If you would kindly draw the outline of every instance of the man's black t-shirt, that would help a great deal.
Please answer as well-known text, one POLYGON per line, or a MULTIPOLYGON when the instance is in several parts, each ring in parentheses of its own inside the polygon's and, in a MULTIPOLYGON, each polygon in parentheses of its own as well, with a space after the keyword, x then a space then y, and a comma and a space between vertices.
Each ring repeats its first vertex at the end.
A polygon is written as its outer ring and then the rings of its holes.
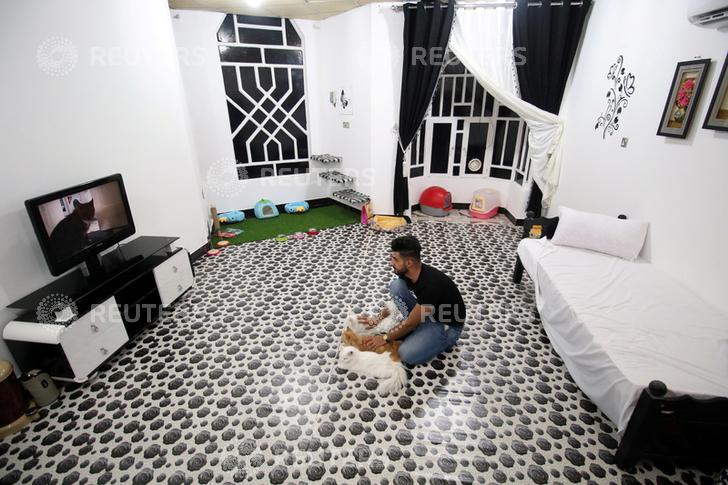
POLYGON ((464 301, 455 283, 446 275, 440 271, 426 264, 422 264, 420 274, 416 282, 412 283, 408 278, 402 277, 410 290, 414 292, 420 305, 432 305, 435 310, 433 317, 436 321, 448 325, 461 325, 465 322, 466 312, 464 301))

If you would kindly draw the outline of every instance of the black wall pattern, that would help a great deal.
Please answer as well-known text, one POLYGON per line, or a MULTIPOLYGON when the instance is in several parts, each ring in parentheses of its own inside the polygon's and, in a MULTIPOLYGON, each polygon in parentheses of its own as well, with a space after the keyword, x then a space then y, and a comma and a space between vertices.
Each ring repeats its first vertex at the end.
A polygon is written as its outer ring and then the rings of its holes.
POLYGON ((301 37, 289 19, 228 14, 218 30, 217 36, 233 145, 240 179, 308 173, 308 137, 304 80, 304 55, 301 37))

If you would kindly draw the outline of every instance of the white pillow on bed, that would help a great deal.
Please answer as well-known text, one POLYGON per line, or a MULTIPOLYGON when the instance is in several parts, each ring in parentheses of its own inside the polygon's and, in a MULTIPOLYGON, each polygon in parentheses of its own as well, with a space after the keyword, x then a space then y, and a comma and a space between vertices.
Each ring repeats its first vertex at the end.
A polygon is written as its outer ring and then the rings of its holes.
POLYGON ((556 245, 567 246, 586 249, 608 254, 632 261, 638 256, 643 247, 648 227, 647 221, 625 220, 599 214, 578 211, 565 207, 561 207, 559 222, 551 242, 556 245))

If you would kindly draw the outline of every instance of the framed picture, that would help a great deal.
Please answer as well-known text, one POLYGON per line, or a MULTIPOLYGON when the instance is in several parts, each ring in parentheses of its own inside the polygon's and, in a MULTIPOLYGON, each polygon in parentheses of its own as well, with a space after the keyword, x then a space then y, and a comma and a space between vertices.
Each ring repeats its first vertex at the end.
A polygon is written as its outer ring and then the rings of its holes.
POLYGON ((702 128, 718 130, 728 131, 728 53, 723 65, 704 123, 702 128))
POLYGON ((710 59, 701 59, 690 61, 678 62, 657 133, 657 135, 679 138, 686 138, 700 95, 703 86, 706 73, 710 63, 710 59))

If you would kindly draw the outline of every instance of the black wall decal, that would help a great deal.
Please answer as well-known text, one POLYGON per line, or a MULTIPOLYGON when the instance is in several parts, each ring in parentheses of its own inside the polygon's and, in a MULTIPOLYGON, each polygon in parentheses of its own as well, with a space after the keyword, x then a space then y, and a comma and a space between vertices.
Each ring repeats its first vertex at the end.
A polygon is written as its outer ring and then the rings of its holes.
POLYGON ((602 136, 604 140, 607 134, 611 135, 619 129, 619 117, 628 105, 629 99, 634 93, 635 89, 634 85, 635 77, 631 72, 627 72, 623 65, 623 57, 621 54, 615 63, 611 66, 607 75, 607 79, 612 81, 613 85, 608 91, 606 95, 607 103, 607 108, 598 118, 595 127, 595 131, 602 127, 602 136))
POLYGON ((224 19, 217 33, 220 58, 235 156, 238 166, 238 178, 243 179, 299 174, 308 172, 308 138, 304 75, 304 54, 300 35, 289 20, 270 17, 258 17, 228 14, 224 19))

